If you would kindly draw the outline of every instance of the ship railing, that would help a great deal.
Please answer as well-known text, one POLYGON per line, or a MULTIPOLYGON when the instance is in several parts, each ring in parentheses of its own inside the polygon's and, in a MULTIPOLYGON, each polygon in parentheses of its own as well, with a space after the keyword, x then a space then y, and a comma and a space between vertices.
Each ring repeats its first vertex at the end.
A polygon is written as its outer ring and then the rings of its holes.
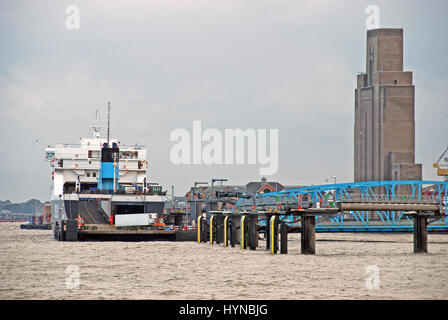
MULTIPOLYGON (((66 148, 78 148, 85 145, 81 144, 75 144, 61 143, 57 143, 53 145, 48 145, 49 148, 59 148, 63 147, 66 148)), ((131 149, 140 150, 146 148, 146 145, 136 144, 119 144, 120 149, 131 149)))
POLYGON ((115 191, 107 189, 108 190, 95 189, 97 190, 85 190, 73 192, 76 194, 108 194, 115 195, 113 194, 125 195, 123 194, 132 195, 154 195, 165 196, 167 192, 165 191, 157 192, 146 192, 138 190, 137 190, 130 192, 126 192, 125 190, 119 189, 115 191))

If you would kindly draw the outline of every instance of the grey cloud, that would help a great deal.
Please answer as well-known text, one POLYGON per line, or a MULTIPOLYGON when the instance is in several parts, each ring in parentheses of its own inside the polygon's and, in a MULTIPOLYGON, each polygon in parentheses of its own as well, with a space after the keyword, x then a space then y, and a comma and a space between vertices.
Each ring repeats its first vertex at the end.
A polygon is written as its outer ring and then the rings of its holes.
MULTIPOLYGON (((224 176, 235 184, 258 179, 258 166, 174 166, 169 162, 170 132, 179 127, 191 130, 193 120, 202 119, 204 128, 279 128, 280 148, 280 168, 275 178, 287 184, 305 183, 317 184, 334 175, 341 181, 351 181, 353 177, 353 114, 356 73, 365 69, 365 8, 370 1, 249 1, 245 0, 187 1, 156 0, 143 2, 131 1, 41 1, 37 2, 3 1, 0 5, 0 38, 3 45, 0 54, 0 132, 3 151, 0 163, 0 199, 24 200, 33 196, 45 201, 49 193, 49 167, 42 159, 45 145, 57 142, 74 142, 87 135, 93 112, 99 108, 104 120, 107 100, 112 102, 112 133, 126 143, 138 142, 149 146, 150 180, 161 182, 168 190, 173 183, 181 194, 195 181, 224 176), (65 28, 65 7, 69 4, 79 5, 81 12, 81 30, 72 32, 65 28)), ((413 71, 416 88, 417 160, 424 164, 424 179, 437 179, 430 164, 437 158, 446 144, 447 100, 448 67, 446 59, 448 31, 444 15, 448 7, 445 1, 433 1, 430 5, 417 1, 376 1, 381 10, 381 24, 385 27, 404 27, 405 45, 405 69, 413 71)))

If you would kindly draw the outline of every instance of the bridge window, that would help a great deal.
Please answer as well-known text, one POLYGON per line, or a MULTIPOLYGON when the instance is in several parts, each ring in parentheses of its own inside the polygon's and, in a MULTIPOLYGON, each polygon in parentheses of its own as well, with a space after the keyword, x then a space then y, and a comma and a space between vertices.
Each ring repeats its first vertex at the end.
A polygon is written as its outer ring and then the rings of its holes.
POLYGON ((100 154, 98 150, 89 150, 88 153, 88 158, 99 158, 100 154))
POLYGON ((75 189, 76 183, 74 182, 66 182, 63 187, 64 193, 71 193, 75 191, 75 189))
POLYGON ((120 159, 137 159, 138 157, 138 153, 135 151, 136 152, 124 151, 122 152, 120 152, 120 159))

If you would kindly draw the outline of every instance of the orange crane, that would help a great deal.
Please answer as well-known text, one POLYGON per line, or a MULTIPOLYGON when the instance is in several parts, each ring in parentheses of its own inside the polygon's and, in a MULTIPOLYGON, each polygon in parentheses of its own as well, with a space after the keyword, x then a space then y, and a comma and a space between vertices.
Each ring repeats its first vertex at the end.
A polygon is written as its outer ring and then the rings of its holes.
POLYGON ((433 163, 433 167, 437 169, 437 175, 440 176, 444 177, 445 181, 448 181, 448 145, 447 147, 437 161, 438 162, 433 163), (444 156, 447 155, 447 157, 444 156), (443 157, 443 162, 442 160, 443 157))

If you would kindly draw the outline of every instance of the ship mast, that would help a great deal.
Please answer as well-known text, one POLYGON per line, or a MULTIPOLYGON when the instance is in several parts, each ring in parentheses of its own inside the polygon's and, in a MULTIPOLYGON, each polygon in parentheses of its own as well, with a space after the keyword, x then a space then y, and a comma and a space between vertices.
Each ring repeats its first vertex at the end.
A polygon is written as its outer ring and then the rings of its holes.
POLYGON ((111 108, 110 106, 110 102, 108 102, 108 113, 107 130, 107 142, 109 146, 110 134, 110 112, 111 108))

